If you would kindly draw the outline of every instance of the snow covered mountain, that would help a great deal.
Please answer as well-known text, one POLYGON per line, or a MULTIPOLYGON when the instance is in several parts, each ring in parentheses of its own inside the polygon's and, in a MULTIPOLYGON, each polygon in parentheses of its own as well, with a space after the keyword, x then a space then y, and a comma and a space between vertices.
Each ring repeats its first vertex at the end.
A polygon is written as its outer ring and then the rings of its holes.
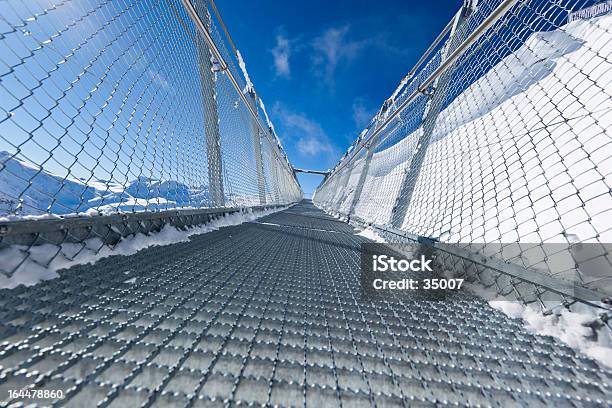
POLYGON ((192 207, 198 208, 211 206, 211 198, 207 186, 194 188, 176 181, 162 181, 144 177, 140 177, 123 185, 113 182, 98 180, 84 180, 73 178, 64 178, 39 168, 4 151, 0 151, 0 216, 15 215, 20 217, 24 216, 49 214, 62 215, 77 213, 85 213, 89 214, 138 211, 147 210, 151 211, 175 208, 192 207))

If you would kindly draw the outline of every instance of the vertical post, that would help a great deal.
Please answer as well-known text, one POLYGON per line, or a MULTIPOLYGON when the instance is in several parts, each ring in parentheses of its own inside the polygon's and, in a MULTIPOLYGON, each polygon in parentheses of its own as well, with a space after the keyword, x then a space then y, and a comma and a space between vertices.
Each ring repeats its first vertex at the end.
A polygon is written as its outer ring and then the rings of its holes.
MULTIPOLYGON (((419 140, 408 170, 404 174, 401 186, 392 211, 391 222, 392 227, 400 229, 406 216, 429 144, 436 122, 437 118, 446 99, 448 87, 453 73, 452 64, 448 69, 443 72, 436 80, 433 85, 433 91, 425 111, 422 126, 423 131, 419 140)), ((465 22, 471 13, 473 7, 470 0, 466 0, 462 8, 457 14, 450 33, 447 46, 442 52, 441 64, 445 60, 446 56, 454 50, 461 42, 465 36, 467 29, 465 22)))
POLYGON ((340 189, 340 194, 337 201, 336 206, 337 209, 340 214, 340 208, 346 199, 348 195, 347 187, 350 179, 353 172, 354 168, 350 166, 350 164, 349 163, 346 167, 346 176, 344 180, 340 189))
MULTIPOLYGON (((252 130, 255 161, 257 177, 259 200, 260 205, 265 205, 266 203, 265 180, 262 157, 261 144, 261 136, 259 126, 255 118, 252 118, 251 123, 252 130)), ((252 89, 249 92, 250 99, 249 100, 255 112, 258 112, 256 101, 257 101, 257 97, 252 89)))
POLYGON ((272 158, 272 162, 274 171, 274 188, 275 186, 274 195, 275 203, 279 203, 282 199, 281 194, 281 176, 279 173, 279 166, 278 159, 279 158, 276 157, 272 158))
POLYGON ((349 218, 353 215, 356 207, 359 201, 368 172, 369 168, 373 155, 376 143, 377 135, 366 147, 365 163, 360 175, 352 200, 351 205, 347 214, 349 218))
POLYGON ((329 205, 332 210, 338 213, 338 207, 337 205, 340 201, 343 188, 345 188, 347 179, 346 180, 347 167, 349 166, 345 166, 345 167, 342 171, 337 177, 334 183, 333 188, 330 193, 329 201, 329 205), (337 200, 335 199, 339 191, 340 194, 337 200))
MULTIPOLYGON (((223 178, 221 148, 221 140, 219 124, 218 109, 216 97, 216 81, 213 60, 211 52, 205 41, 199 35, 195 37, 197 53, 204 113, 204 129, 206 138, 209 188, 213 206, 222 208, 225 204, 223 178)), ((197 7, 198 14, 205 13, 209 28, 210 26, 210 16, 205 8, 197 7)))
MULTIPOLYGON (((364 167, 361 172, 352 200, 347 216, 350 218, 353 214, 361 196, 364 184, 368 174, 370 165, 380 134, 376 134, 365 146, 366 151, 364 167)), ((383 115, 390 107, 392 105, 388 99, 383 105, 381 115, 383 115)), ((370 124, 363 139, 365 139, 370 131, 373 124, 370 124)), ((382 120, 379 116, 379 122, 374 128, 375 132, 382 120)))

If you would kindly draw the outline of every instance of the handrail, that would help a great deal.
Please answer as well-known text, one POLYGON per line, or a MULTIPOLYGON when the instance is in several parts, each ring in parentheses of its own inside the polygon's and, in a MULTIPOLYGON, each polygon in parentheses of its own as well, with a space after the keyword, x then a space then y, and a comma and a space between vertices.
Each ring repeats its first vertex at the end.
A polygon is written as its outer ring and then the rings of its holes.
POLYGON ((444 37, 451 29, 453 24, 454 18, 449 21, 449 22, 438 36, 432 43, 421 57, 413 67, 408 73, 405 78, 409 79, 415 74, 418 69, 429 56, 436 48, 440 43, 444 37))
MULTIPOLYGON (((274 145, 276 145, 276 141, 271 138, 268 130, 263 127, 256 112, 244 94, 240 86, 236 80, 226 61, 214 41, 210 33, 198 15, 190 0, 180 0, 189 16, 208 44, 215 58, 219 61, 221 68, 226 74, 235 89, 251 115, 255 120, 258 126, 267 139, 274 145)), ((277 149, 274 149, 276 155, 278 156, 277 149)))
POLYGON ((305 169, 297 168, 293 167, 293 171, 297 173, 313 174, 327 176, 331 173, 330 172, 329 170, 317 170, 305 169))
POLYGON ((224 33, 227 38, 234 53, 235 55, 237 52, 237 48, 222 18, 214 0, 210 0, 210 4, 216 17, 219 22, 224 33))
MULTIPOLYGON (((415 98, 421 94, 444 72, 461 57, 468 48, 481 38, 481 36, 505 14, 510 8, 516 4, 519 0, 504 0, 457 48, 456 50, 451 53, 429 77, 406 98, 395 111, 384 120, 380 126, 369 136, 367 140, 360 144, 351 157, 355 157, 367 142, 379 135, 389 124, 393 120, 406 109, 406 108, 415 98)), ((336 168, 333 173, 335 173, 345 167, 351 160, 347 160, 336 168)))
MULTIPOLYGON (((420 243, 420 244, 456 257, 464 259, 480 266, 534 285, 559 295, 569 297, 595 308, 610 311, 610 303, 608 295, 595 290, 559 280, 532 269, 511 263, 495 257, 472 251, 439 241, 437 239, 407 232, 388 226, 368 222, 356 216, 351 216, 349 221, 363 228, 373 228, 384 233, 392 234, 400 238, 420 243)), ((337 213, 347 217, 347 214, 337 213)), ((381 245, 388 245, 388 242, 381 245)))
POLYGON ((65 216, 57 216, 57 218, 19 219, 0 222, 0 238, 17 235, 28 234, 34 234, 63 231, 73 228, 88 228, 98 225, 109 225, 158 220, 175 217, 230 214, 247 210, 259 211, 269 209, 283 207, 290 204, 270 204, 246 207, 219 207, 194 209, 184 208, 155 211, 146 211, 91 215, 78 214, 65 216))

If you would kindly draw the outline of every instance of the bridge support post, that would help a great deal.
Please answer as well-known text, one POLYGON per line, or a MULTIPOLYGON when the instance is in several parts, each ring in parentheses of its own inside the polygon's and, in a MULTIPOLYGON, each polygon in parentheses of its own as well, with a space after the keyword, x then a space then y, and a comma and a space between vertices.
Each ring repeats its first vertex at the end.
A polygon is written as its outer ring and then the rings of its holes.
MULTIPOLYGON (((208 170, 209 190, 213 207, 223 207, 225 203, 223 180, 221 145, 221 140, 219 124, 218 110, 216 98, 216 82, 212 54, 207 44, 200 36, 196 36, 196 45, 203 103, 204 119, 204 128, 206 140, 208 170)), ((207 22, 210 26, 210 17, 206 11, 207 22)))
MULTIPOLYGON (((254 117, 251 121, 253 140, 253 144, 255 161, 257 178, 259 200, 259 204, 262 205, 266 204, 265 179, 262 156, 261 143, 261 136, 260 130, 255 118, 254 117)), ((250 97, 250 101, 255 112, 258 112, 257 107, 257 97, 252 89, 249 91, 250 97)))
POLYGON ((348 195, 347 187, 353 170, 355 168, 351 167, 346 169, 346 174, 340 188, 340 193, 335 207, 339 209, 342 204, 346 199, 348 195))
POLYGON ((353 215, 356 207, 359 201, 363 188, 369 169, 378 137, 375 137, 372 141, 371 140, 366 148, 365 162, 362 170, 356 187, 353 196, 349 210, 347 214, 349 218, 353 215))
POLYGON ((281 195, 281 189, 280 183, 282 182, 281 178, 279 174, 279 165, 277 162, 278 160, 275 156, 272 160, 272 168, 274 173, 273 178, 274 176, 274 182, 272 183, 274 190, 274 199, 275 203, 277 203, 281 201, 283 197, 281 195))
MULTIPOLYGON (((446 99, 448 87, 453 73, 452 65, 437 78, 433 85, 433 93, 424 114, 422 125, 423 132, 420 137, 409 168, 404 174, 402 182, 391 216, 391 226, 400 230, 408 211, 414 191, 436 122, 438 116, 446 99)), ((473 6, 471 0, 466 0, 463 7, 457 14, 450 33, 447 46, 442 52, 441 63, 455 49, 460 45, 466 35, 467 27, 465 23, 472 11, 473 6)))

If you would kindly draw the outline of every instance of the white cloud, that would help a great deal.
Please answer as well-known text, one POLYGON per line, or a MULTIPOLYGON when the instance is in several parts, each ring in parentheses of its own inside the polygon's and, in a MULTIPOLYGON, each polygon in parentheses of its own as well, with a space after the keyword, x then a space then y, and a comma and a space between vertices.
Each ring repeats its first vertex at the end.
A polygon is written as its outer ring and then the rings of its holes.
POLYGON ((376 109, 370 108, 367 107, 364 98, 357 98, 353 101, 352 108, 352 114, 353 120, 357 128, 362 128, 366 126, 370 121, 376 112, 376 109))
POLYGON ((313 136, 306 136, 298 139, 297 147, 300 153, 305 156, 316 156, 322 153, 333 153, 333 148, 331 144, 317 137, 313 136))
POLYGON ((288 109, 280 103, 275 103, 273 110, 279 121, 284 127, 286 135, 291 135, 292 139, 297 140, 295 146, 301 156, 312 158, 318 156, 323 156, 324 160, 330 163, 334 163, 337 159, 339 155, 339 149, 332 143, 320 124, 301 112, 295 112, 288 109))
POLYGON ((276 35, 276 43, 275 47, 271 50, 274 60, 274 66, 275 72, 278 77, 282 77, 289 78, 291 72, 289 59, 291 54, 291 45, 289 40, 282 33, 276 35))
POLYGON ((157 71, 153 69, 149 69, 148 68, 147 73, 153 82, 159 86, 167 90, 167 89, 171 88, 166 78, 162 74, 157 71))
POLYGON ((313 61, 315 72, 323 77, 328 83, 332 83, 337 66, 342 62, 348 62, 355 58, 359 52, 367 45, 367 40, 361 41, 354 41, 347 38, 350 27, 346 25, 342 27, 329 28, 313 40, 312 44, 314 51, 313 61))

